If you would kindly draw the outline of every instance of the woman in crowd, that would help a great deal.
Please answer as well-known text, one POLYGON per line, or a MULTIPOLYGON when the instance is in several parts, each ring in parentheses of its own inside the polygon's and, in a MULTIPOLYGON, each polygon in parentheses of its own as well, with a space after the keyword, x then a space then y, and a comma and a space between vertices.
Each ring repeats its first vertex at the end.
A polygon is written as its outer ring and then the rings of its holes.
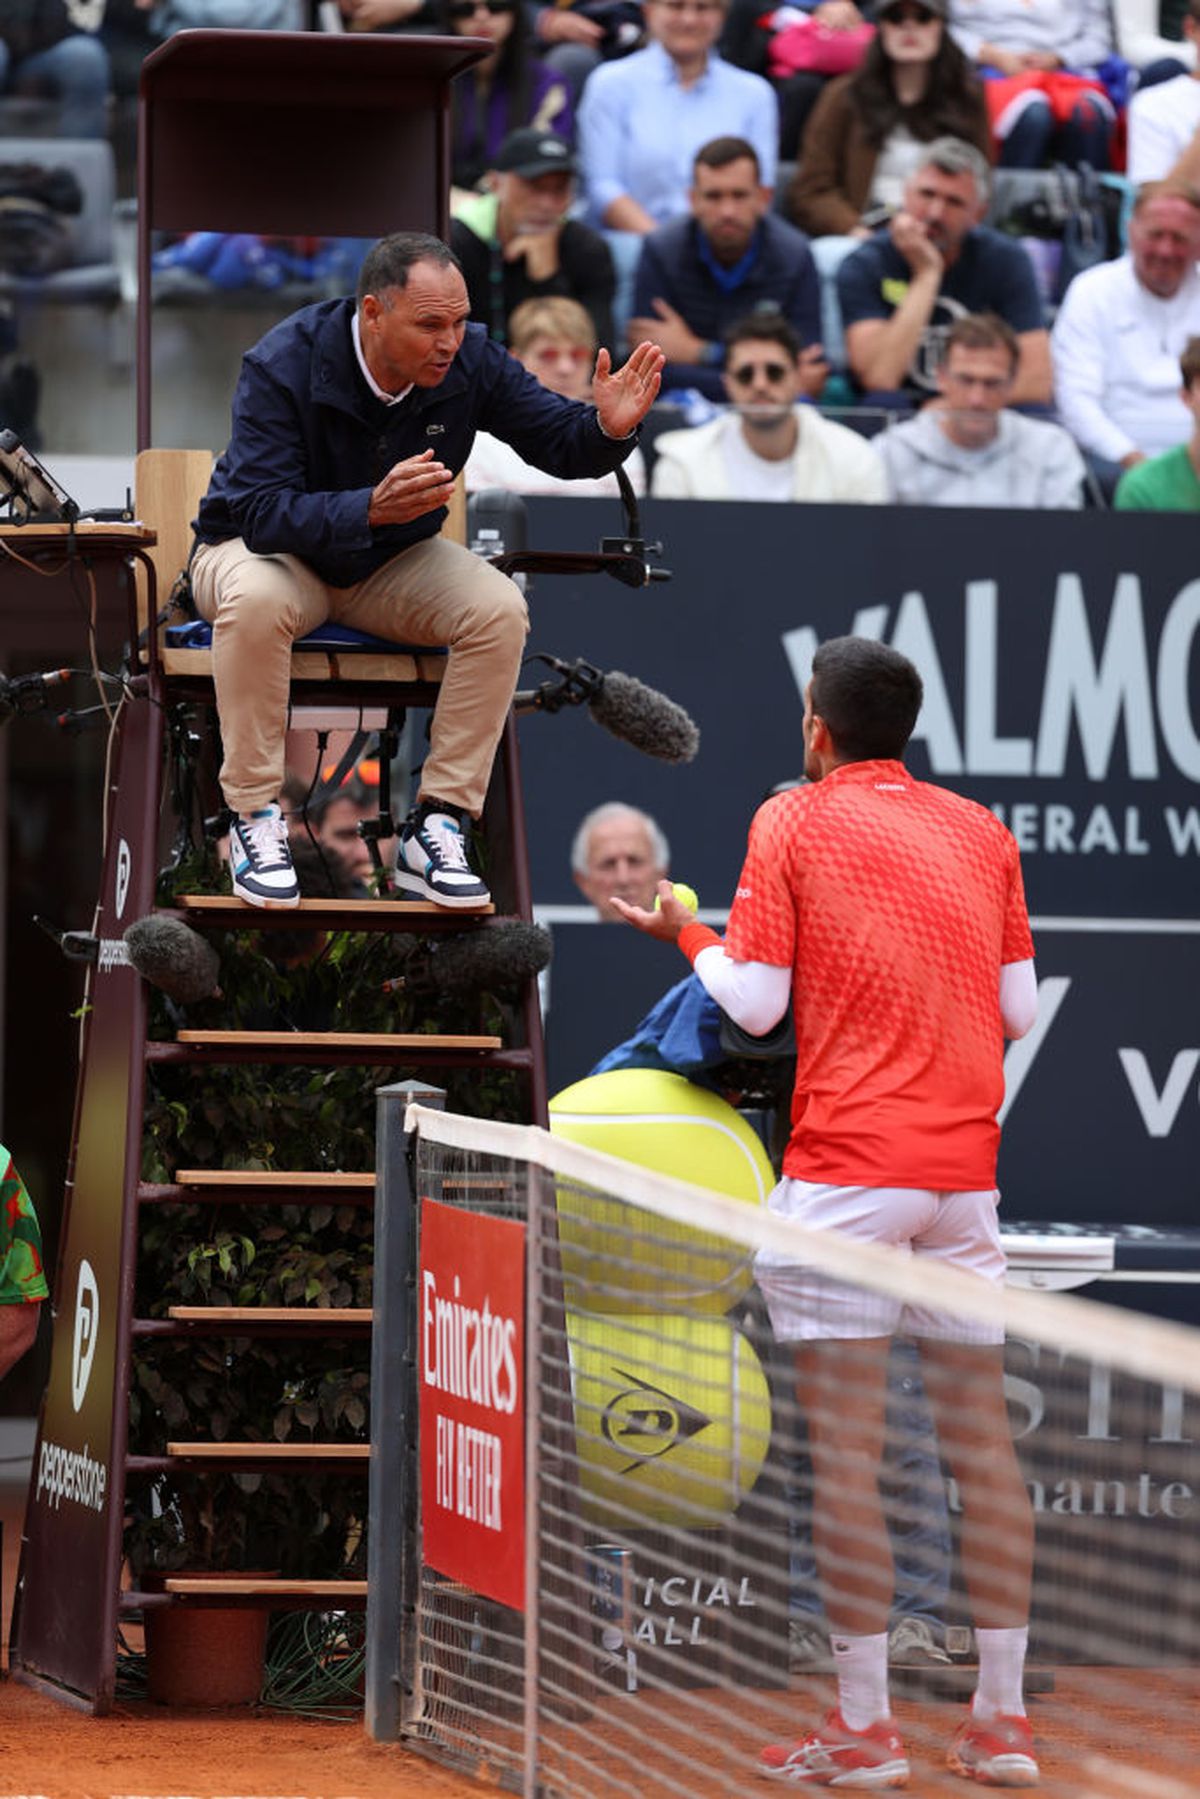
POLYGON ((791 217, 811 235, 861 239, 899 205, 905 183, 918 165, 923 146, 946 134, 967 140, 990 155, 990 130, 982 85, 945 26, 946 0, 885 0, 879 11, 879 29, 858 70, 829 84, 812 112, 804 138, 802 159, 789 196, 791 217))
POLYGON ((486 57, 452 83, 452 183, 458 188, 475 189, 493 163, 500 145, 512 129, 531 124, 572 142, 574 122, 568 86, 564 78, 542 64, 531 52, 527 21, 520 0, 445 0, 446 27, 451 34, 490 39, 493 48, 486 57))
POLYGON ((956 41, 987 81, 990 113, 1001 166, 1033 168, 1055 159, 1073 166, 1083 161, 1098 169, 1108 169, 1117 114, 1111 99, 1098 87, 1084 85, 1114 53, 1107 0, 950 0, 949 24, 956 41))

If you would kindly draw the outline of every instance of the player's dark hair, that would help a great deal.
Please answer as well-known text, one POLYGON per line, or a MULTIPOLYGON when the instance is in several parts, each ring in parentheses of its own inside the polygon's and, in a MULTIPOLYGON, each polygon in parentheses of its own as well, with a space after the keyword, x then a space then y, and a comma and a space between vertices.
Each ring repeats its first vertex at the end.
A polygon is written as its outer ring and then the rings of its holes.
POLYGON ((430 234, 414 232, 396 232, 378 240, 368 252, 361 266, 357 286, 357 301, 359 305, 367 294, 381 296, 389 288, 405 288, 411 268, 418 262, 427 261, 441 267, 461 268, 459 260, 442 240, 430 234))
MULTIPOLYGON (((1193 336, 1188 339, 1180 360, 1181 377, 1185 388, 1190 388, 1200 375, 1200 336, 1193 336)), ((1200 6, 1200 0, 1196 2, 1200 6)))
POLYGON ((882 759, 900 759, 917 721, 923 698, 923 685, 917 669, 903 654, 875 640, 845 635, 827 641, 819 646, 812 664, 812 710, 827 726, 837 755, 842 762, 882 759))

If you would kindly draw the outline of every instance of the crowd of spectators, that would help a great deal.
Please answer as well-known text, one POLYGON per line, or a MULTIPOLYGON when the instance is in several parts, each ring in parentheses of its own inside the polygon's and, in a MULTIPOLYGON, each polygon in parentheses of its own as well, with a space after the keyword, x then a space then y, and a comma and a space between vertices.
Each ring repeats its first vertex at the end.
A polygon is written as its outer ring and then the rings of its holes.
POLYGON ((1200 0, 795 0, 771 10, 755 0, 154 0, 18 0, 0 10, 0 97, 58 107, 60 135, 103 138, 145 52, 183 27, 443 33, 488 40, 491 50, 452 86, 452 242, 466 276, 474 318, 551 384, 581 375, 599 345, 618 357, 648 336, 667 354, 663 402, 646 444, 652 492, 692 493, 694 469, 757 458, 755 488, 774 497, 828 498, 839 482, 802 476, 832 455, 829 423, 858 432, 893 499, 1018 505, 1111 503, 1120 482, 1125 506, 1168 492, 1181 505, 1194 480, 1128 479, 1143 461, 1195 456, 1189 344, 1200 335, 1200 0), (780 372, 770 411, 787 390, 788 427, 770 426, 730 360, 755 320, 780 372), (1013 170, 1021 174, 1024 211, 996 191, 1013 170), (956 327, 974 318, 983 334, 956 339, 954 367, 945 360, 956 327), (1053 447, 1060 480, 1040 479, 1053 447), (530 363, 530 305, 540 366, 530 363))

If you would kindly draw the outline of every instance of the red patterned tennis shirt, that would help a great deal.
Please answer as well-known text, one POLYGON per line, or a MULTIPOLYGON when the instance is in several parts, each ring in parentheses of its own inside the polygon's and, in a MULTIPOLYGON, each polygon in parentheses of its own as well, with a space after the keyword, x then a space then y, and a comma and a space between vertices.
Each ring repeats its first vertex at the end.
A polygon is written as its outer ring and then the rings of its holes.
POLYGON ((994 1187, 1003 1083, 1003 1032, 999 1002, 1000 966, 1033 957, 1017 844, 1010 833, 985 807, 931 783, 916 781, 900 761, 880 760, 841 764, 821 780, 770 799, 756 814, 724 942, 732 958, 792 968, 798 1064, 784 1174, 814 1183, 967 1191, 994 1187))

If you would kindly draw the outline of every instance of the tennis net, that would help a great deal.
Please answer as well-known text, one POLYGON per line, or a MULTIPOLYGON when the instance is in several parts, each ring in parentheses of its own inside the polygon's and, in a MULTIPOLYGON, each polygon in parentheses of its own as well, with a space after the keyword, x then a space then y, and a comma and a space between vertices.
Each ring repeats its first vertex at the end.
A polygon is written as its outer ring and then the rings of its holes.
MULTIPOLYGON (((982 1329, 1004 1334, 1004 1400, 1036 1526, 1027 1698, 1048 1790, 1100 1798, 1200 1792, 1198 1475, 1200 1331, 1070 1294, 992 1287, 943 1265, 801 1229, 764 1211, 542 1132, 412 1107, 405 1257, 417 1299, 407 1314, 412 1403, 399 1421, 420 1463, 403 1509, 408 1549, 395 1627, 404 1636, 401 1734, 437 1756, 530 1794, 652 1798, 741 1792, 765 1744, 798 1739, 833 1704, 825 1607, 861 1590, 863 1568, 850 1521, 816 1568, 811 1498, 823 1413, 850 1414, 862 1399, 843 1360, 839 1387, 797 1381, 794 1343, 777 1341, 759 1278, 768 1262, 806 1270, 794 1300, 801 1313, 853 1288, 868 1318, 901 1318, 885 1373, 881 1480, 895 1571, 890 1618, 893 1705, 921 1792, 959 1791, 944 1755, 975 1681, 975 1645, 962 1557, 965 1525, 976 1605, 1001 1597, 1019 1558, 1008 1538, 1022 1527, 994 1507, 972 1540, 962 1472, 989 1485, 980 1393, 935 1346, 982 1329), (957 1471, 944 1460, 938 1437, 959 1439, 957 1471)), ((864 1392, 878 1392, 879 1367, 863 1371, 864 1392)), ((373 1502, 371 1533, 389 1527, 373 1502)))

